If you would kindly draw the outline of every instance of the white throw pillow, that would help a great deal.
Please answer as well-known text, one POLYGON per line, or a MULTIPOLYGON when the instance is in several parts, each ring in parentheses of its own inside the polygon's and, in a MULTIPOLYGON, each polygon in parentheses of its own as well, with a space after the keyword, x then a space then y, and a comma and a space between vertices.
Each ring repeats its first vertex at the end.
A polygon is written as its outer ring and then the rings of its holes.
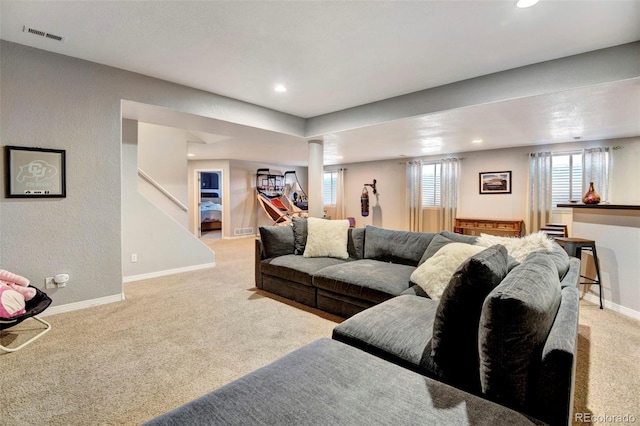
POLYGON ((345 259, 349 257, 347 248, 349 224, 349 220, 329 220, 309 217, 307 220, 307 239, 303 257, 331 257, 345 259))
POLYGON ((460 265, 468 258, 484 250, 485 247, 463 243, 450 243, 440 249, 413 272, 410 278, 412 282, 420 286, 432 299, 436 300, 440 299, 453 274, 460 265))
POLYGON ((485 247, 489 247, 498 244, 502 245, 506 248, 509 255, 513 257, 516 261, 521 262, 531 253, 537 251, 552 252, 554 243, 545 232, 537 232, 520 238, 516 237, 504 237, 486 234, 482 233, 480 237, 477 239, 476 244, 485 247))

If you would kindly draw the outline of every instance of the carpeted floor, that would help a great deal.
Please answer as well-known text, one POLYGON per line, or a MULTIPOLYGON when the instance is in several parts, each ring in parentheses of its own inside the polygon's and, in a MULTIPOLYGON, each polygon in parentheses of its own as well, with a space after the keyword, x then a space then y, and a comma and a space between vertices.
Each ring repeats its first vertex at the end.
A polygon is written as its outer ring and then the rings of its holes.
MULTIPOLYGON (((21 351, 14 353, 0 353, 0 425, 135 425, 244 375, 319 337, 329 337, 339 318, 266 294, 254 288, 253 238, 230 240, 217 240, 209 243, 216 252, 217 268, 130 283, 125 286, 126 301, 47 317, 53 328, 46 336, 21 351)), ((640 376, 640 322, 584 302, 581 306, 575 404, 575 412, 599 416, 631 414, 640 422, 640 402, 637 395, 640 376)), ((0 343, 16 344, 14 331, 19 328, 28 329, 34 321, 27 322, 0 333, 0 343)))

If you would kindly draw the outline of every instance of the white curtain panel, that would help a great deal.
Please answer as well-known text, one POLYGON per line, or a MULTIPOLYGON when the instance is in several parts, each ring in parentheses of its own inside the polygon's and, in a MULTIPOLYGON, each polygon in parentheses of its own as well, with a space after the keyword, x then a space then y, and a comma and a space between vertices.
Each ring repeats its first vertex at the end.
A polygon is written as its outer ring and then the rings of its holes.
POLYGON ((552 156, 551 152, 530 153, 529 199, 528 218, 529 233, 538 232, 541 227, 550 222, 552 207, 552 156))
POLYGON ((408 214, 408 227, 410 231, 422 232, 423 228, 422 195, 422 161, 417 160, 406 163, 407 204, 408 214))
POLYGON ((346 203, 345 196, 346 198, 345 189, 345 169, 342 168, 337 170, 336 189, 336 206, 335 219, 346 219, 346 203))
POLYGON ((598 148, 585 149, 582 156, 583 162, 583 180, 582 184, 583 190, 583 195, 587 191, 591 182, 594 184, 594 188, 601 198, 603 202, 608 199, 609 185, 609 177, 610 163, 609 147, 596 147, 598 148))
POLYGON ((460 159, 456 158, 447 158, 442 160, 441 167, 441 195, 440 221, 442 230, 453 231, 457 212, 458 186, 460 163, 460 159))

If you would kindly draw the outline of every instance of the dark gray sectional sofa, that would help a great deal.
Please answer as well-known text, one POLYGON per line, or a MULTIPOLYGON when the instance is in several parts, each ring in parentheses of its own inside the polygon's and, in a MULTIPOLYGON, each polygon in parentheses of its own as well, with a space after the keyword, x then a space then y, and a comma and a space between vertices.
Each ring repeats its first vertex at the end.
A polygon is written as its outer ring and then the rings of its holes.
MULTIPOLYGON (((388 230, 371 226, 350 229, 348 241, 348 259, 322 257, 307 258, 303 257, 306 227, 305 220, 295 218, 292 227, 273 226, 260 228, 261 238, 256 240, 255 259, 255 275, 257 288, 279 295, 342 317, 349 317, 365 309, 408 291, 420 292, 419 288, 410 289, 410 275, 423 260, 425 252, 436 234, 388 230)), ((475 238, 445 231, 440 234, 452 241, 473 243, 475 238)))
POLYGON ((258 287, 349 318, 334 328, 333 339, 321 339, 299 349, 269 365, 150 421, 149 425, 190 424, 329 424, 341 425, 402 424, 490 425, 501 424, 569 424, 571 417, 577 345, 579 262, 554 245, 553 252, 533 252, 522 263, 515 262, 501 245, 492 246, 466 260, 454 273, 440 300, 432 300, 408 282, 412 270, 451 238, 473 244, 474 239, 444 232, 437 234, 394 231, 371 227, 350 230, 348 259, 308 258, 295 254, 296 239, 292 227, 269 227, 261 230, 261 240, 256 245, 256 283, 258 287))

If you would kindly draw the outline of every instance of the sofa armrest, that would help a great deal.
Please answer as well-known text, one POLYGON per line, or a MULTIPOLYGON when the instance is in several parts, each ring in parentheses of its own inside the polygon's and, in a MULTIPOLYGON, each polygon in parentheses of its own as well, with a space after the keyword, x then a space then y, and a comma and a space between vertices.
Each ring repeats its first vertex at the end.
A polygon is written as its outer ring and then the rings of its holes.
POLYGON ((558 312, 542 351, 541 365, 534 402, 536 408, 534 416, 551 424, 572 424, 572 417, 573 399, 575 387, 575 377, 578 343, 579 303, 579 290, 575 287, 568 286, 562 289, 562 299, 558 312))
POLYGON ((262 261, 265 257, 264 253, 263 246, 261 239, 257 238, 255 240, 254 260, 255 266, 255 284, 257 288, 261 289, 263 288, 261 267, 262 261))

